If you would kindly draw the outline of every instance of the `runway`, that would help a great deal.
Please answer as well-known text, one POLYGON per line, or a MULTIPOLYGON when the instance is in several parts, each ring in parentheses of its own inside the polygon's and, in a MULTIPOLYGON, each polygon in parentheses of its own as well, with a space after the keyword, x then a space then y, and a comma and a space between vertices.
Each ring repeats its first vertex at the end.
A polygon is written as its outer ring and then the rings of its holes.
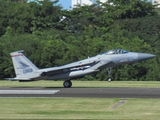
POLYGON ((160 88, 56 88, 38 87, 40 88, 27 87, 23 88, 19 87, 0 87, 0 98, 25 98, 30 97, 34 98, 41 97, 39 98, 54 97, 52 98, 60 97, 62 98, 67 97, 71 97, 76 98, 74 97, 81 98, 160 98, 160 88))

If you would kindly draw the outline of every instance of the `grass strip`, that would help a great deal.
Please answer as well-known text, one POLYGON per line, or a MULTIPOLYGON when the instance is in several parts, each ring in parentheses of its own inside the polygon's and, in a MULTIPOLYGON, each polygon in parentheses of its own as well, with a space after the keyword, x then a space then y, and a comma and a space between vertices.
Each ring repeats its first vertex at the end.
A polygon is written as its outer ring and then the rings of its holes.
MULTIPOLYGON (((104 81, 77 81, 73 80, 72 83, 73 84, 72 87, 96 87, 94 88, 99 87, 124 87, 141 88, 160 88, 160 82, 158 81, 114 81, 110 82, 104 81)), ((14 81, 0 80, 0 87, 63 87, 63 81, 46 81, 44 80, 32 82, 22 82, 14 81)))
POLYGON ((112 120, 119 119, 134 120, 132 119, 141 120, 145 120, 150 119, 155 120, 159 120, 160 116, 160 106, 159 108, 160 100, 158 99, 110 99, 100 98, 102 99, 94 98, 7 98, 1 98, 0 101, 0 119, 53 119, 99 119, 97 120, 103 119, 107 119, 112 120), (127 102, 121 106, 115 109, 112 108, 113 105, 122 100, 127 100, 127 102))

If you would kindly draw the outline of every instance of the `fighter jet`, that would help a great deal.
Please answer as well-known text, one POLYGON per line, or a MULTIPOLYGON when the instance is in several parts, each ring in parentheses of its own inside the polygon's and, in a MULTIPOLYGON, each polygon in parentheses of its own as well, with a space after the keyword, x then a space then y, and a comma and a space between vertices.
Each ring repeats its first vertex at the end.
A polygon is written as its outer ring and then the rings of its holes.
MULTIPOLYGON (((64 81, 63 86, 66 88, 68 88, 72 86, 72 84, 71 80, 76 78, 83 77, 86 75, 96 72, 104 68, 107 68, 108 74, 109 75, 110 75, 111 69, 111 68, 116 66, 125 64, 129 64, 145 60, 155 57, 155 55, 153 54, 142 53, 132 52, 128 52, 127 50, 119 49, 113 49, 102 53, 92 57, 88 57, 87 59, 82 60, 68 64, 57 67, 46 68, 42 69, 37 68, 22 52, 24 51, 22 50, 10 53, 13 63, 16 76, 15 78, 8 78, 6 79, 13 80, 19 80, 19 82, 27 82, 39 80, 59 80, 63 79, 64 81)), ((109 78, 109 80, 111 80, 110 76, 109 78)))

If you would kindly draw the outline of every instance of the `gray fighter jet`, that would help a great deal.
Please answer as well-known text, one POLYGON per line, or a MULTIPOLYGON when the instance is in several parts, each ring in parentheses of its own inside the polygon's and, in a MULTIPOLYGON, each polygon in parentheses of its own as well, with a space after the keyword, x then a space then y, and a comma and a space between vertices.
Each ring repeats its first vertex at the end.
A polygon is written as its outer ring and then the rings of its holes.
MULTIPOLYGON (((85 75, 93 73, 99 71, 100 69, 107 68, 108 74, 110 78, 110 76, 111 68, 115 66, 116 66, 124 64, 129 64, 145 60, 155 57, 155 55, 151 54, 144 53, 130 52, 127 51, 122 49, 114 49, 106 52, 104 52, 93 57, 89 57, 86 59, 75 62, 61 66, 57 67, 53 67, 49 68, 39 69, 27 58, 26 58, 22 52, 23 52, 23 50, 10 53, 13 63, 16 75, 16 77, 14 78, 8 78, 6 79, 13 80, 18 80, 21 82, 28 82, 38 80, 57 80, 64 79, 63 87, 68 88, 72 86, 71 78, 72 79, 73 79, 85 76, 85 75)), ((107 79, 110 81, 111 79, 112 78, 107 79)))

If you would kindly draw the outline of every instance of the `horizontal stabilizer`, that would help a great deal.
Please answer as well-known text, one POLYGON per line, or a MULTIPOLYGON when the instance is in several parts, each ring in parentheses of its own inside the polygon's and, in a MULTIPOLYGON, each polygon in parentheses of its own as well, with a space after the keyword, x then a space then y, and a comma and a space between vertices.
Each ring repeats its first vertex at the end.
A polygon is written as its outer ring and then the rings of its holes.
POLYGON ((4 78, 7 80, 31 80, 31 79, 19 78, 4 78))

